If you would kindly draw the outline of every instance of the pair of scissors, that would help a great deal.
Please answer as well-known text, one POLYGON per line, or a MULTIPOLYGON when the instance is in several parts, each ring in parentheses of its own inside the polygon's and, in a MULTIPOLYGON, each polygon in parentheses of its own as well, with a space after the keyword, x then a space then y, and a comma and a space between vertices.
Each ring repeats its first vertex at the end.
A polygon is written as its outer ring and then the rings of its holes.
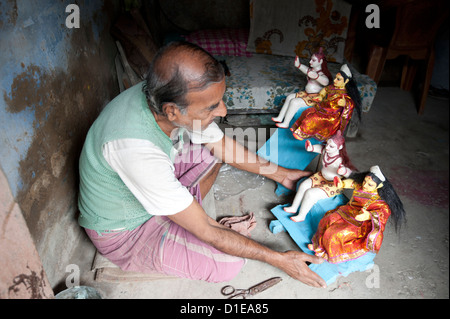
POLYGON ((236 289, 230 285, 225 286, 221 290, 222 295, 228 296, 228 299, 235 299, 240 298, 245 299, 250 296, 253 296, 269 288, 282 281, 282 277, 276 277, 269 279, 247 289, 236 289))

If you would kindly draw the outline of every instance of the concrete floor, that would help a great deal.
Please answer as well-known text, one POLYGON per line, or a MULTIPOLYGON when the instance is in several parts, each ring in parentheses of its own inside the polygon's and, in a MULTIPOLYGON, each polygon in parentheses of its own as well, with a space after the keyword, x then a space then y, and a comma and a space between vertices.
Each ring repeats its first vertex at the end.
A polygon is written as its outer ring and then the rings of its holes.
MULTIPOLYGON (((395 186, 404 204, 408 219, 407 225, 398 236, 390 223, 387 227, 383 245, 375 260, 379 278, 379 287, 371 287, 365 283, 373 272, 357 272, 341 278, 325 289, 311 288, 291 278, 279 270, 261 262, 249 260, 239 275, 228 283, 240 288, 248 288, 266 279, 276 276, 282 277, 282 282, 253 298, 274 299, 307 298, 329 299, 340 298, 449 298, 449 203, 448 196, 449 174, 449 99, 428 97, 424 116, 417 115, 411 93, 392 87, 380 87, 371 110, 365 114, 357 137, 347 140, 347 149, 353 163, 362 170, 378 163, 395 186)), ((287 233, 272 234, 267 226, 274 217, 269 210, 277 205, 286 202, 290 199, 278 197, 274 194, 275 184, 270 180, 256 176, 230 174, 225 171, 219 175, 218 185, 227 193, 214 202, 217 218, 233 215, 238 216, 253 211, 257 218, 257 226, 252 232, 252 238, 276 250, 286 250, 299 249, 287 233), (227 183, 231 183, 235 186, 227 189, 227 183), (252 184, 253 189, 246 189, 252 184)), ((95 250, 86 238, 80 247, 79 257, 73 262, 81 268, 81 285, 95 287, 104 298, 195 299, 224 299, 220 292, 225 283, 209 283, 184 279, 165 279, 147 282, 112 283, 96 282, 90 269, 95 250)))

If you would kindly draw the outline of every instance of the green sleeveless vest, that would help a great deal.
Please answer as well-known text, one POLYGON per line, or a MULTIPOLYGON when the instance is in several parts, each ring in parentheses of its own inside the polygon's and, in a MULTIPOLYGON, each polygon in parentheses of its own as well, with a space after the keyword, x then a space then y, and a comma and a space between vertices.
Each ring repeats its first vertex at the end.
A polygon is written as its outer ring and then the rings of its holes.
POLYGON ((125 138, 133 138, 149 140, 167 154, 173 162, 175 152, 172 141, 158 126, 147 104, 145 96, 142 91, 143 81, 123 92, 110 102, 101 113, 88 132, 79 161, 80 181, 80 192, 78 202, 80 213, 78 221, 82 227, 100 232, 123 228, 127 230, 131 230, 139 226, 152 217, 139 202, 122 181, 117 173, 113 171, 102 155, 103 145, 110 141, 125 138))

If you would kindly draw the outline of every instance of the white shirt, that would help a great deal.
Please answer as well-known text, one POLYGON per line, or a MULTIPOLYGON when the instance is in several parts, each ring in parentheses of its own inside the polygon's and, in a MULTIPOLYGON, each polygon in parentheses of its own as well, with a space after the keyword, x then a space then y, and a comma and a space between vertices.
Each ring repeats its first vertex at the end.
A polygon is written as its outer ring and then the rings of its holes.
MULTIPOLYGON (((126 138, 110 141, 103 146, 103 155, 105 159, 111 167, 120 177, 125 184, 150 215, 170 215, 175 214, 185 209, 192 203, 193 197, 186 188, 179 182, 174 173, 175 168, 168 155, 150 141, 141 139, 126 138)), ((195 144, 203 144, 216 142, 223 138, 224 134, 214 122, 201 132, 195 132, 187 131, 190 141, 195 144)))

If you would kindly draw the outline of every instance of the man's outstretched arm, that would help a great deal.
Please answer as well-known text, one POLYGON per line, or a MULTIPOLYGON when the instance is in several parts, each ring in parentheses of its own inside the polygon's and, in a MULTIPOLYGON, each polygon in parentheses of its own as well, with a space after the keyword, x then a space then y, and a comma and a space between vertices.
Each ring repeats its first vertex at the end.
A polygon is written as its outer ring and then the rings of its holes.
POLYGON ((206 145, 218 159, 232 166, 252 173, 261 175, 271 179, 281 184, 289 189, 294 189, 298 180, 303 177, 310 176, 312 172, 293 169, 287 169, 278 165, 268 161, 254 153, 250 151, 245 147, 231 138, 225 135, 221 140, 215 143, 211 143, 206 145))
POLYGON ((173 221, 193 234, 201 240, 209 244, 219 250, 230 255, 262 261, 267 263, 282 270, 292 277, 308 285, 315 287, 326 287, 325 281, 308 267, 306 262, 315 263, 320 263, 324 261, 321 258, 296 251, 279 252, 272 250, 265 246, 232 230, 221 225, 207 215, 195 199, 194 199, 190 206, 177 214, 168 216, 173 221))

